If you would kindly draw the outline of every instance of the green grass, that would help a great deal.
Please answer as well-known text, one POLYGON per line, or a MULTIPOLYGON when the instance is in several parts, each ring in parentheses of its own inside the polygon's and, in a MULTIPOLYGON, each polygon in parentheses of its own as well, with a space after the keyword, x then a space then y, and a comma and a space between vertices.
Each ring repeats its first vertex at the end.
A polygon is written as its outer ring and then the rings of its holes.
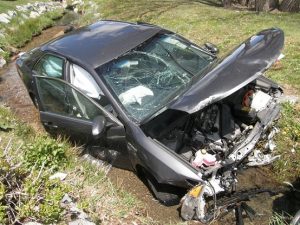
POLYGON ((19 22, 22 20, 20 17, 15 18, 11 23, 9 27, 6 28, 7 37, 6 40, 7 41, 9 45, 16 47, 20 47, 24 46, 27 42, 31 40, 33 36, 39 35, 42 31, 42 30, 55 24, 54 20, 62 16, 63 11, 62 9, 59 9, 49 12, 46 13, 37 18, 25 20, 23 24, 19 22))
POLYGON ((287 225, 290 224, 286 221, 291 219, 290 216, 278 214, 279 213, 274 213, 272 217, 270 219, 269 224, 272 225, 287 225))
POLYGON ((277 180, 282 181, 288 180, 292 180, 300 176, 300 168, 299 164, 300 160, 300 109, 299 105, 294 106, 287 103, 282 105, 282 111, 281 118, 279 121, 279 126, 281 131, 276 137, 276 143, 278 146, 278 151, 281 155, 281 159, 275 162, 273 171, 277 180))
MULTIPOLYGON (((9 60, 10 54, 10 47, 14 47, 16 48, 24 46, 27 42, 31 40, 33 36, 39 35, 42 31, 44 29, 54 25, 55 24, 55 20, 61 17, 63 13, 63 9, 56 9, 50 12, 47 12, 37 18, 24 19, 22 15, 25 13, 19 13, 11 20, 9 24, 0 23, 0 29, 5 36, 6 37, 0 37, 0 48, 5 51, 0 54, 7 60, 9 60)), ((37 2, 40 0, 34 1, 36 0, 30 0, 4 1, 0 0, 0 12, 6 12, 9 10, 15 10, 15 5, 22 5, 26 4, 30 2, 37 2)))
POLYGON ((149 224, 153 222, 147 216, 140 213, 144 211, 140 202, 131 194, 112 184, 105 174, 103 167, 99 167, 86 160, 79 156, 80 148, 74 147, 65 140, 61 139, 54 139, 49 137, 44 133, 36 133, 28 126, 16 118, 8 108, 0 106, 0 221, 4 224, 12 224, 9 209, 13 210, 16 220, 20 223, 30 220, 40 222, 44 224, 63 224, 68 220, 68 216, 65 216, 65 208, 59 203, 66 193, 71 197, 76 204, 78 208, 86 212, 95 223, 102 224, 118 224, 120 221, 129 220, 131 225, 133 220, 138 224, 149 224), (67 178, 62 182, 57 179, 51 180, 48 178, 56 171, 67 173, 67 178), (16 207, 7 207, 14 203, 16 207), (139 215, 135 214, 139 211, 139 215))

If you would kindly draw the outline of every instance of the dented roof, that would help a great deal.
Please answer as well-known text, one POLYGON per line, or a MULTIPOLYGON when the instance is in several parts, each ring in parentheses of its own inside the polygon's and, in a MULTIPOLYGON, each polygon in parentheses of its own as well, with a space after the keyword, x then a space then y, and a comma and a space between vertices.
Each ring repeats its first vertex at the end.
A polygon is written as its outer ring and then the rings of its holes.
POLYGON ((134 48, 159 32, 161 28, 153 25, 143 24, 139 24, 124 22, 103 20, 105 21, 100 21, 88 26, 83 27, 54 40, 44 45, 41 49, 55 52, 62 55, 91 66, 95 68, 104 64, 134 48))

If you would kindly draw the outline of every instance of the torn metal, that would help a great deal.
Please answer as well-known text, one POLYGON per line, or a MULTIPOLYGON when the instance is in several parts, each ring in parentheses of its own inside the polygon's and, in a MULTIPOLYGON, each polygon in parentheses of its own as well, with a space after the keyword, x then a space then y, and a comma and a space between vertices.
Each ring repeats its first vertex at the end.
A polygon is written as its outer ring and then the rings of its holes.
POLYGON ((186 220, 196 219, 206 223, 217 217, 220 211, 216 202, 225 193, 234 193, 237 183, 237 173, 238 167, 262 166, 272 163, 281 156, 275 154, 276 146, 273 139, 279 131, 274 125, 280 116, 279 98, 282 93, 281 88, 276 84, 261 74, 279 57, 283 42, 283 31, 275 30, 264 31, 249 39, 239 47, 227 58, 222 62, 227 69, 219 71, 217 67, 197 82, 183 95, 171 104, 168 111, 162 113, 155 118, 143 125, 144 131, 152 137, 176 153, 198 170, 198 174, 202 181, 188 192, 182 200, 181 216, 186 220), (184 112, 181 114, 177 111, 184 112))

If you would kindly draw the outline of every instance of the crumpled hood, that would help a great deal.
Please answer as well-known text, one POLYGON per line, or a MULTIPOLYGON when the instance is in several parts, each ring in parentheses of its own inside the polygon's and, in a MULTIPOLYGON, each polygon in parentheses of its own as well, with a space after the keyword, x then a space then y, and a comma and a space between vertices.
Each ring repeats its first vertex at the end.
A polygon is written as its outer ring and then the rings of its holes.
POLYGON ((284 34, 282 30, 273 28, 271 29, 264 30, 253 36, 248 39, 235 49, 216 66, 202 78, 198 80, 182 95, 177 98, 168 108, 184 111, 189 113, 193 113, 216 101, 223 99, 257 78, 274 63, 279 56, 284 44, 284 34))

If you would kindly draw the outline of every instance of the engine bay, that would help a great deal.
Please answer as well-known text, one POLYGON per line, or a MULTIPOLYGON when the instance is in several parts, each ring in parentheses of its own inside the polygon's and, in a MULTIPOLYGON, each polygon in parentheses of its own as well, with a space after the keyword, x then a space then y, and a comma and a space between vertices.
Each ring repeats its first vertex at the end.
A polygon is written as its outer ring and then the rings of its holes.
POLYGON ((242 163, 252 166, 264 165, 273 161, 277 158, 265 153, 269 153, 273 150, 274 146, 271 139, 277 131, 272 125, 274 120, 278 119, 279 115, 279 108, 277 100, 281 93, 280 88, 273 86, 266 77, 261 77, 222 100, 209 105, 197 112, 192 114, 187 113, 170 109, 167 110, 150 121, 142 127, 145 133, 152 138, 157 140, 188 162, 195 168, 200 171, 204 180, 213 180, 212 184, 215 192, 229 191, 235 188, 235 168, 242 163), (271 140, 265 146, 263 150, 256 149, 257 143, 263 138, 271 140))

